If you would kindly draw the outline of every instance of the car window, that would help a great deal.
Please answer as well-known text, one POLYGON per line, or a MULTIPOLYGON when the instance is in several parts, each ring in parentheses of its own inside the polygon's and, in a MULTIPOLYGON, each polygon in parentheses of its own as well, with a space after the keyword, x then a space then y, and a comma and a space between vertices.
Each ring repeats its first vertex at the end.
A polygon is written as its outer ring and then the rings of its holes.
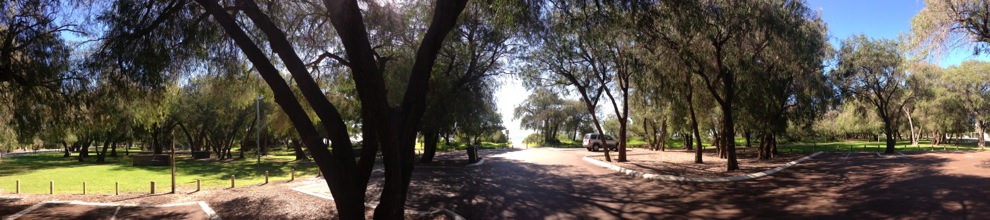
POLYGON ((612 140, 614 139, 610 136, 606 135, 605 138, 607 140, 612 140))

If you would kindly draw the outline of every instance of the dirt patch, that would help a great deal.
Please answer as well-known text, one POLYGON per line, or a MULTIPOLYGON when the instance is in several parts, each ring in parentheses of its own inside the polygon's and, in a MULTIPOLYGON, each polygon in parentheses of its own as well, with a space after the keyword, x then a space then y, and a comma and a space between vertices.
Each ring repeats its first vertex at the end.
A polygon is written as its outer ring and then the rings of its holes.
MULTIPOLYGON (((704 163, 699 164, 694 162, 696 154, 692 151, 664 151, 662 152, 641 150, 627 152, 627 156, 628 162, 615 162, 616 156, 612 156, 613 161, 612 164, 625 168, 653 174, 678 176, 685 177, 728 177, 742 175, 759 172, 775 168, 804 156, 795 154, 779 155, 772 160, 762 161, 755 159, 755 155, 748 155, 749 152, 737 152, 740 169, 732 172, 726 172, 726 159, 718 158, 713 151, 708 151, 704 152, 702 159, 704 163)), ((604 155, 595 155, 590 158, 604 161, 604 155)))

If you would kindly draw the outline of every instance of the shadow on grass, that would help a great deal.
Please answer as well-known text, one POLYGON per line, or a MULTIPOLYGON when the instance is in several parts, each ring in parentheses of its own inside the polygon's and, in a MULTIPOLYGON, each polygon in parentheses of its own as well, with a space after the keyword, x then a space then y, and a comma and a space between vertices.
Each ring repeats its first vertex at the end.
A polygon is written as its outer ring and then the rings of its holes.
MULTIPOLYGON (((307 174, 314 174, 318 173, 318 169, 315 163, 300 161, 275 159, 273 158, 263 158, 262 162, 258 165, 255 159, 239 159, 229 160, 207 159, 194 159, 187 157, 178 157, 176 161, 177 170, 183 174, 196 176, 211 177, 219 179, 229 179, 231 175, 243 178, 251 177, 256 178, 263 178, 265 171, 268 171, 270 177, 277 177, 289 176, 291 169, 295 169, 297 176, 307 174)), ((172 169, 168 166, 132 166, 129 164, 112 168, 112 170, 119 170, 123 171, 134 170, 146 170, 167 173, 172 169)))
POLYGON ((33 171, 51 169, 71 168, 93 166, 104 165, 118 163, 120 159, 107 157, 107 163, 95 163, 96 156, 92 155, 83 162, 79 162, 77 156, 69 157, 63 157, 61 153, 42 153, 12 157, 5 157, 2 163, 3 169, 0 169, 0 176, 10 176, 28 173, 33 171))

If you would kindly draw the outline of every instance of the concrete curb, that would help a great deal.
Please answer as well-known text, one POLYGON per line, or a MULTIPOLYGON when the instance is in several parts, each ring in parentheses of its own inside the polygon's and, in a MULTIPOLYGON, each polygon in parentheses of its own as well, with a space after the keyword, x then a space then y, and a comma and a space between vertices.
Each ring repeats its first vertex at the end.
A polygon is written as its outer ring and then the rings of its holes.
POLYGON ((160 205, 136 204, 126 204, 104 203, 96 203, 77 201, 59 201, 47 201, 36 204, 13 215, 4 218, 4 220, 11 220, 16 219, 46 204, 60 204, 81 205, 105 207, 118 207, 111 219, 115 219, 118 212, 121 207, 152 207, 163 208, 188 205, 197 205, 201 207, 204 212, 208 215, 210 220, 221 220, 221 218, 217 215, 213 209, 209 207, 206 203, 201 201, 197 202, 192 202, 176 203, 160 205))
POLYGON ((876 152, 876 154, 878 157, 885 158, 896 158, 907 157, 909 156, 900 152, 895 152, 899 155, 888 155, 882 154, 878 152, 876 152))
POLYGON ((769 170, 743 175, 728 177, 688 177, 668 175, 663 175, 647 173, 635 170, 623 168, 612 164, 591 158, 587 156, 583 157, 584 161, 629 175, 651 180, 685 182, 727 182, 747 180, 768 176, 785 169, 823 153, 824 152, 817 152, 812 154, 787 163, 778 167, 769 170))
POLYGON ((486 160, 486 158, 482 158, 482 159, 475 163, 466 165, 465 167, 469 167, 482 165, 486 160))

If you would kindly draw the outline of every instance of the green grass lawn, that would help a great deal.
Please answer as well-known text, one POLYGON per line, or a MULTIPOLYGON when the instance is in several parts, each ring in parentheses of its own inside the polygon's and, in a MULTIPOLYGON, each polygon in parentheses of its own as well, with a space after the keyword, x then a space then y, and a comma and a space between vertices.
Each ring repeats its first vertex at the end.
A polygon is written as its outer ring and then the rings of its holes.
MULTIPOLYGON (((810 143, 798 143, 782 144, 778 145, 778 151, 795 152, 830 151, 877 152, 883 152, 886 146, 886 142, 866 141, 842 141, 840 142, 810 143)), ((951 144, 943 144, 936 146, 931 145, 931 141, 921 140, 918 146, 911 146, 909 141, 899 141, 895 146, 896 151, 903 152, 939 151, 984 150, 977 147, 975 143, 951 144)), ((754 147, 758 146, 756 143, 754 147)))
MULTIPOLYGON (((778 144, 778 153, 808 153, 820 151, 841 151, 846 152, 850 151, 859 152, 884 152, 886 142, 866 141, 839 141, 835 142, 812 142, 782 143, 778 144)), ((896 151, 903 152, 938 151, 949 151, 982 150, 974 143, 952 144, 943 144, 936 146, 932 146, 930 141, 922 140, 918 146, 911 146, 909 141, 900 141, 895 145, 896 151)), ((759 143, 752 139, 751 148, 746 148, 744 138, 736 138, 737 149, 742 150, 753 150, 759 147, 759 143)), ((667 144, 667 149, 683 149, 683 139, 668 139, 667 144)), ((645 143, 641 140, 633 139, 626 143, 631 147, 639 147, 645 143)), ((711 148, 710 140, 705 138, 703 144, 706 149, 711 148)))
MULTIPOLYGON (((456 142, 452 142, 449 144, 447 144, 442 141, 438 143, 437 150, 438 152, 449 151, 465 150, 468 145, 466 144, 456 142)), ((486 142, 482 142, 480 146, 481 149, 502 149, 510 147, 510 143, 500 143, 486 142)), ((422 142, 417 142, 414 149, 417 155, 423 155, 424 146, 422 142)))
MULTIPOLYGON (((15 181, 20 180, 21 193, 40 194, 49 194, 49 181, 54 181, 56 194, 82 194, 82 183, 86 181, 88 194, 114 194, 114 182, 120 182, 120 193, 150 193, 150 181, 156 181, 156 193, 169 192, 171 187, 171 168, 167 166, 156 167, 150 166, 132 167, 130 157, 107 158, 108 162, 101 164, 93 162, 95 154, 85 162, 78 162, 76 157, 64 158, 61 153, 46 153, 6 158, 0 164, 0 191, 7 193, 15 193, 15 181)), ((314 163, 295 163, 292 152, 277 152, 263 158, 260 170, 256 165, 256 158, 244 155, 250 159, 229 161, 205 160, 191 160, 188 155, 179 155, 176 162, 177 168, 176 184, 178 188, 195 189, 197 179, 201 180, 202 190, 230 187, 230 177, 235 174, 237 186, 255 185, 264 183, 264 171, 269 171, 270 181, 285 181, 290 179, 290 168, 295 167, 297 178, 316 175, 319 171, 314 163)))

